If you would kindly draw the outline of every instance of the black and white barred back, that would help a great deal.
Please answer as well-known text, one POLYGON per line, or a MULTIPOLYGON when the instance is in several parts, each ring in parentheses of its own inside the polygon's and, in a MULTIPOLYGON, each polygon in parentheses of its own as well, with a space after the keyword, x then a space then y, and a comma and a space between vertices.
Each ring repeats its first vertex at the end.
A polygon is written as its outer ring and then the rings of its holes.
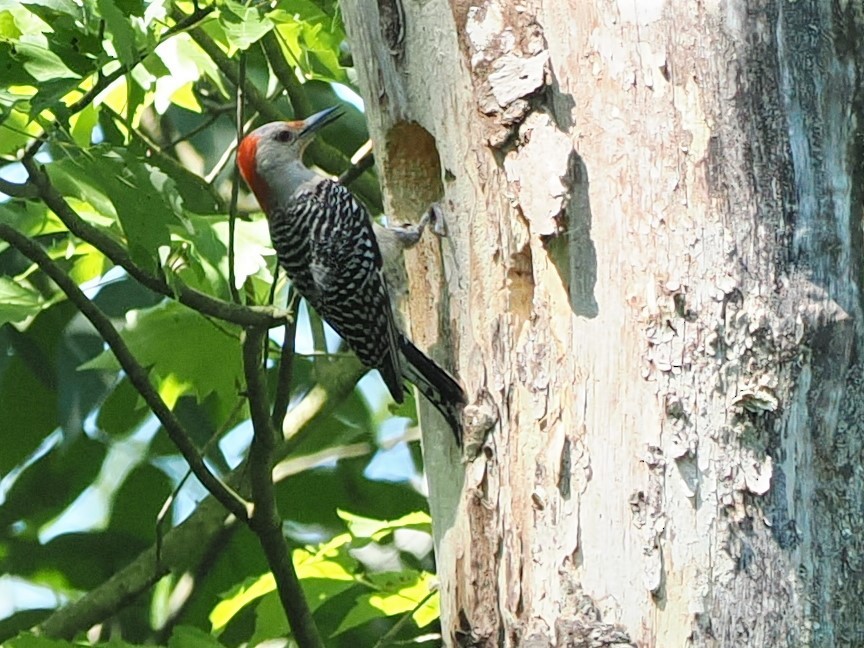
POLYGON ((298 291, 344 340, 366 366, 378 369, 394 400, 400 403, 404 400, 403 378, 413 383, 443 415, 461 443, 461 410, 465 403, 465 394, 455 379, 421 351, 397 329, 387 286, 382 270, 383 260, 367 211, 345 187, 336 182, 325 179, 294 195, 284 209, 272 211, 268 216, 271 238, 279 261, 298 291))
POLYGON ((268 217, 271 238, 280 263, 298 291, 343 339, 365 365, 379 370, 394 400, 401 403, 403 399, 402 372, 398 337, 388 293, 382 272, 382 258, 367 211, 344 186, 330 180, 322 180, 313 187, 297 192, 282 210, 274 210, 268 217))

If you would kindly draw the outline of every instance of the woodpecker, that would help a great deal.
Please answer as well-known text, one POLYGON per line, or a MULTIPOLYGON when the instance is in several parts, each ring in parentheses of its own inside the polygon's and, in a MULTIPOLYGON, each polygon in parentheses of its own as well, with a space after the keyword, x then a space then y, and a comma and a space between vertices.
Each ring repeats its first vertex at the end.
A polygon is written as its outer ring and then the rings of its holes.
POLYGON ((466 401, 463 390, 453 377, 417 348, 397 327, 389 290, 383 270, 384 261, 369 213, 343 185, 308 168, 303 162, 303 153, 320 129, 341 116, 341 107, 322 110, 304 120, 271 122, 254 130, 240 142, 237 153, 238 168, 267 216, 271 239, 279 262, 297 290, 315 310, 345 341, 365 366, 378 369, 393 399, 400 404, 404 399, 404 380, 411 382, 444 415, 461 445, 461 413, 466 401))

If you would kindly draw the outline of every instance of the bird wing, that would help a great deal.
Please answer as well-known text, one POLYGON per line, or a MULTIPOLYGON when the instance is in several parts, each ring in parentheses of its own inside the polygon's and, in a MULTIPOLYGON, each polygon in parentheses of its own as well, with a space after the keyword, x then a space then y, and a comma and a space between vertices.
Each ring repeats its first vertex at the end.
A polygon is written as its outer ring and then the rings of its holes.
POLYGON ((305 194, 305 199, 317 203, 311 209, 327 215, 311 220, 309 270, 314 287, 315 299, 307 298, 316 310, 346 342, 365 365, 379 369, 395 401, 402 402, 404 393, 399 338, 388 290, 382 271, 382 258, 368 212, 343 185, 330 180, 323 180, 311 191, 305 194))

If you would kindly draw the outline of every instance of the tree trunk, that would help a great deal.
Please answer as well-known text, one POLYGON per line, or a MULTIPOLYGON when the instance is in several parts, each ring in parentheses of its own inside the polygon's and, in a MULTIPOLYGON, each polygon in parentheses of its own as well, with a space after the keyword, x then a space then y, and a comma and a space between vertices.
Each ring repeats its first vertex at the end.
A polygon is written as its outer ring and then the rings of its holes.
POLYGON ((476 449, 462 465, 443 425, 423 430, 442 598, 442 629, 447 646, 864 646, 864 370, 856 352, 862 340, 860 295, 864 174, 864 12, 860 2, 775 1, 679 3, 536 0, 527 3, 380 0, 343 5, 389 212, 415 218, 434 199, 442 202, 450 236, 439 243, 430 237, 410 257, 412 334, 420 346, 448 356, 475 404, 469 411, 476 449))

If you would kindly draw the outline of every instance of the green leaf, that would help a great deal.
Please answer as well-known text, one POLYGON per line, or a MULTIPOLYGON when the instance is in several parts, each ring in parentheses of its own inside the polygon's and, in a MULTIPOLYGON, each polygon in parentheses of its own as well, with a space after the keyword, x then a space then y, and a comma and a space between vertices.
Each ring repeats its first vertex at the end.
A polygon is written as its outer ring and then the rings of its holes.
POLYGON ((8 548, 6 559, 11 573, 62 592, 71 592, 94 588, 113 575, 130 560, 152 543, 152 539, 143 540, 107 530, 99 531, 64 533, 43 544, 35 537, 20 535, 8 540, 6 544, 8 548))
POLYGON ((174 630, 168 644, 168 648, 223 648, 223 644, 210 634, 203 631, 197 628, 188 626, 178 626, 174 630))
POLYGON ((158 247, 171 244, 168 225, 176 222, 175 209, 176 192, 163 173, 122 149, 112 150, 104 146, 87 155, 48 165, 48 172, 58 189, 64 194, 77 196, 92 205, 99 213, 109 216, 116 215, 126 236, 130 253, 134 261, 152 272, 158 265, 158 247))
POLYGON ((310 0, 299 0, 290 4, 290 10, 278 9, 267 13, 276 25, 284 45, 290 54, 289 60, 296 60, 303 71, 309 78, 346 83, 348 82, 347 74, 339 60, 341 45, 345 40, 345 31, 339 14, 331 16, 326 13, 315 3, 310 0))
POLYGON ((18 39, 22 34, 15 21, 14 16, 10 10, 0 11, 0 39, 9 41, 18 39))
POLYGON ((118 437, 130 434, 145 420, 149 411, 140 395, 124 376, 113 390, 99 409, 96 421, 97 427, 102 431, 111 436, 118 437))
POLYGON ((232 0, 224 0, 220 5, 219 21, 224 30, 229 43, 238 49, 245 50, 258 41, 274 27, 273 22, 268 18, 261 15, 256 6, 246 6, 232 0))
POLYGON ((253 601, 277 589, 272 573, 268 573, 261 576, 247 579, 229 592, 224 597, 213 609, 210 615, 210 619, 212 630, 217 633, 221 631, 239 611, 253 601))
POLYGON ((156 532, 157 517, 165 501, 173 489, 167 475, 161 470, 147 463, 141 463, 132 470, 114 496, 110 521, 110 527, 112 531, 139 538, 145 541, 152 541, 156 532))
MULTIPOLYGON (((166 68, 173 71, 188 70, 190 64, 196 68, 199 75, 204 75, 212 81, 225 98, 232 96, 224 84, 224 80, 219 69, 213 61, 187 33, 181 33, 171 39, 157 49, 156 54, 166 68)), ((216 25, 216 22, 205 23, 205 28, 209 25, 216 25)), ((186 80, 193 80, 191 77, 186 80)))
POLYGON ((65 196, 72 196, 91 206, 95 216, 110 219, 107 224, 104 220, 96 221, 86 218, 87 214, 79 214, 94 225, 104 226, 117 218, 116 210, 112 201, 100 185, 98 171, 93 169, 94 163, 83 164, 81 160, 67 158, 48 164, 45 168, 53 184, 58 191, 65 196))
MULTIPOLYGON (((103 400, 113 379, 100 373, 93 372, 83 375, 77 369, 82 363, 101 353, 105 343, 86 318, 77 312, 64 330, 62 338, 56 343, 56 382, 59 422, 67 439, 80 435, 84 425, 84 420, 93 408, 103 400)), ((69 274, 77 274, 75 270, 69 274)))
POLYGON ((176 184, 176 188, 183 200, 184 208, 197 214, 215 214, 220 207, 213 194, 212 189, 205 179, 185 167, 170 163, 161 156, 157 156, 152 159, 152 163, 170 177, 176 184))
MULTIPOLYGON (((362 595, 357 600, 356 604, 344 618, 334 634, 340 634, 352 628, 384 616, 394 616, 414 611, 429 594, 434 585, 434 576, 426 572, 417 572, 407 570, 402 572, 384 573, 367 575, 367 579, 378 591, 362 595)), ((429 617, 420 616, 425 621, 429 617)))
POLYGON ((132 16, 143 17, 144 15, 145 5, 143 0, 116 0, 116 4, 119 10, 123 12, 126 16, 132 16))
MULTIPOLYGON (((67 231, 61 221, 41 203, 25 202, 14 202, 0 203, 0 220, 11 225, 20 232, 28 236, 37 236, 67 231)), ((4 242, 0 242, 1 248, 4 242)))
MULTIPOLYGON (((351 459, 341 459, 333 469, 308 470, 290 477, 277 484, 277 495, 280 507, 291 520, 300 524, 312 524, 333 534, 344 532, 345 524, 336 514, 336 510, 349 508, 361 515, 388 517, 395 519, 426 507, 426 500, 408 485, 378 482, 365 478, 363 474, 368 464, 368 456, 351 459), (309 493, 315 493, 316 508, 297 507, 296 502, 302 500, 309 493)), ((326 427, 321 428, 322 433, 326 431, 326 427)))
MULTIPOLYGON (((277 592, 272 592, 261 597, 255 609, 255 629, 250 641, 250 645, 257 645, 270 639, 277 639, 284 636, 291 631, 277 592)), ((353 590, 362 591, 362 586, 358 586, 355 580, 340 580, 311 578, 302 581, 303 592, 310 607, 314 612, 340 595, 353 590)), ((320 627, 322 632, 328 628, 320 627)))
POLYGON ((48 82, 60 79, 80 79, 80 75, 69 69, 59 56, 46 47, 31 43, 19 41, 15 46, 16 58, 21 60, 26 71, 38 81, 43 82, 48 82))
POLYGON ((45 302, 41 295, 36 291, 27 287, 21 283, 4 277, 0 277, 0 325, 7 322, 17 322, 34 315, 41 311, 45 302))
POLYGON ((37 528, 58 515, 93 481, 101 468, 105 455, 105 446, 82 435, 71 445, 57 445, 26 469, 15 481, 9 491, 6 500, 0 508, 0 529, 8 525, 19 520, 26 520, 37 528))
POLYGON ((73 126, 71 132, 73 139, 79 147, 86 148, 90 146, 92 139, 93 130, 96 126, 98 122, 98 110, 92 103, 76 115, 73 119, 73 126))
MULTIPOLYGON (((238 392, 239 385, 245 384, 242 372, 239 342, 239 328, 224 323, 216 324, 196 312, 174 302, 168 302, 155 308, 130 313, 129 323, 122 336, 142 365, 152 368, 161 381, 168 380, 172 386, 183 385, 182 393, 196 394, 199 400, 215 392, 225 404, 231 403, 238 392)), ((81 369, 119 369, 111 351, 105 351, 95 359, 83 365, 81 369)))
POLYGON ((367 538, 377 540, 390 533, 395 529, 409 527, 431 532, 431 518, 428 513, 421 511, 410 513, 396 520, 389 521, 377 520, 353 514, 343 510, 337 510, 337 515, 345 521, 352 535, 358 538, 367 538))
POLYGON ((3 423, 3 450, 0 454, 0 474, 5 474, 36 449, 46 436, 58 427, 59 421, 56 388, 56 370, 55 363, 57 343, 72 316, 77 312, 69 301, 63 301, 47 308, 37 315, 23 333, 8 325, 0 328, 0 348, 12 350, 12 357, 0 362, 0 419, 3 423), (22 407, 22 403, 29 403, 29 407, 22 407))
POLYGON ((8 641, 3 644, 4 648, 70 648, 75 645, 68 641, 35 636, 29 633, 25 633, 8 641))
POLYGON ((24 4, 33 11, 38 7, 43 7, 51 10, 57 13, 62 13, 74 18, 79 18, 81 15, 81 8, 72 0, 25 0, 24 4))
POLYGON ((16 51, 12 44, 4 41, 0 38, 0 74, 2 74, 3 84, 2 104, 9 106, 17 102, 26 100, 21 94, 19 90, 17 96, 8 91, 8 87, 14 85, 22 86, 35 84, 35 80, 28 72, 25 68, 24 62, 16 55, 16 51))

